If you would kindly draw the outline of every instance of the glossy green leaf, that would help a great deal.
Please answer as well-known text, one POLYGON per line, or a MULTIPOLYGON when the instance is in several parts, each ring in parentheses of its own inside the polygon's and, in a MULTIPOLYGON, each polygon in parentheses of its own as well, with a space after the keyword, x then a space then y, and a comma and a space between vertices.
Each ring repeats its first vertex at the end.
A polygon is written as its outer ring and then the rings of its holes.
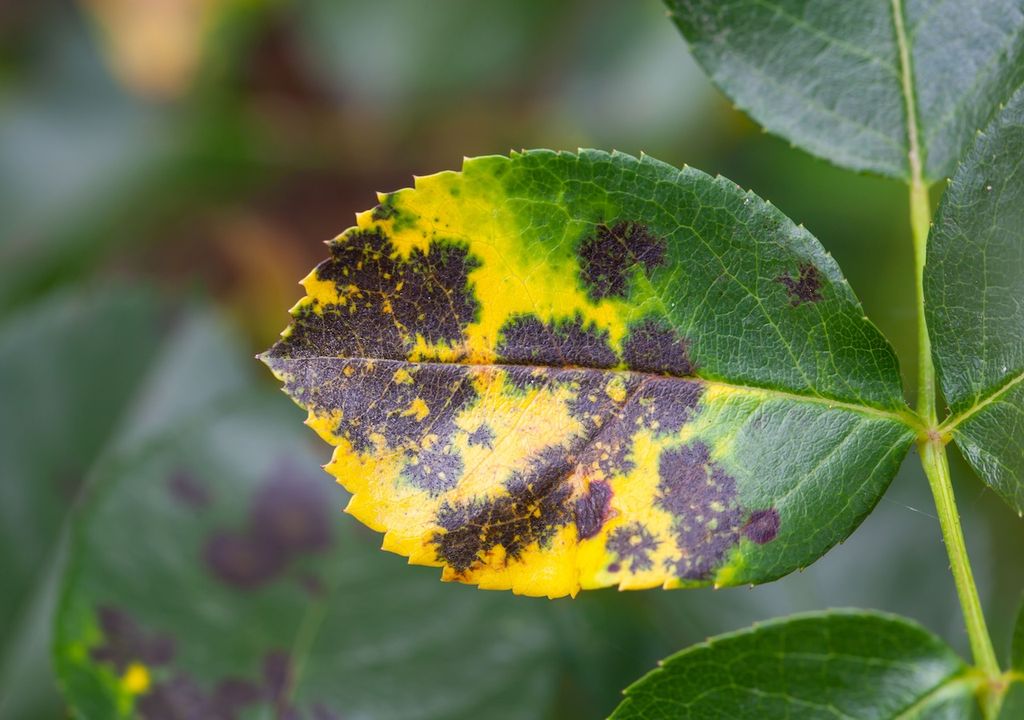
POLYGON ((844 167, 908 179, 912 135, 916 135, 924 177, 934 180, 949 175, 978 128, 983 127, 1024 78, 1024 7, 1016 0, 972 0, 968 2, 932 2, 918 0, 667 0, 672 16, 714 82, 760 124, 806 150, 844 167), (908 114, 908 100, 912 100, 913 114, 908 114))
POLYGON ((718 636, 666 659, 661 666, 627 689, 626 698, 613 715, 613 720, 649 720, 669 718, 676 720, 779 720, 795 718, 807 720, 965 720, 979 716, 974 694, 979 679, 945 643, 919 626, 897 616, 851 610, 800 615, 764 623, 742 631, 718 636))
POLYGON ((56 579, 63 552, 63 526, 69 510, 94 462, 104 451, 124 419, 134 394, 157 350, 157 305, 148 293, 126 288, 111 288, 100 292, 68 291, 39 302, 0 327, 0 539, 0 703, 0 717, 39 717, 57 712, 60 702, 48 668, 49 631, 56 579), (113 347, 117 347, 117 363, 109 362, 113 347))
POLYGON ((307 422, 337 449, 328 468, 355 495, 347 510, 384 535, 384 547, 422 564, 444 567, 443 578, 528 594, 556 596, 612 584, 621 588, 762 582, 807 565, 851 532, 881 496, 911 441, 894 353, 867 318, 837 266, 811 235, 769 204, 724 179, 621 154, 532 152, 467 160, 462 170, 417 179, 416 187, 390 194, 331 244, 331 255, 302 282, 308 294, 293 310, 294 323, 263 358, 308 413, 307 422))
POLYGON ((319 472, 293 408, 282 397, 240 386, 246 352, 223 340, 223 330, 184 329, 142 395, 132 428, 97 473, 95 489, 79 517, 57 622, 56 656, 61 683, 77 717, 92 719, 255 717, 443 719, 543 717, 558 684, 561 657, 550 626, 538 612, 548 606, 441 584, 377 550, 372 536, 333 511, 345 501, 344 492, 319 472))
POLYGON ((1024 357, 1024 169, 1020 163, 1024 148, 1024 91, 1019 91, 982 134, 960 165, 937 211, 930 238, 925 278, 926 310, 936 368, 952 416, 945 426, 970 464, 1018 513, 1024 512, 1024 357))
POLYGON ((1015 720, 1024 716, 1024 604, 1022 604, 1017 617, 1012 638, 1009 674, 1011 682, 1003 698, 999 720, 1015 720))

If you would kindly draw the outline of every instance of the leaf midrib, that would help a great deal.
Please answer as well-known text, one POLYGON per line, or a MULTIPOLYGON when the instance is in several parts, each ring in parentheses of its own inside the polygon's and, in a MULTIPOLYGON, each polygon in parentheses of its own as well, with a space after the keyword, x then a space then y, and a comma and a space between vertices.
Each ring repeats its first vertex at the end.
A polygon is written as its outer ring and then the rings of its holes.
POLYGON ((361 363, 383 363, 402 366, 454 367, 475 368, 496 368, 501 369, 526 368, 538 370, 579 370, 606 373, 629 374, 634 376, 696 382, 712 387, 778 399, 823 405, 831 409, 840 409, 859 413, 873 417, 899 423, 917 431, 924 430, 921 421, 909 408, 905 410, 893 410, 816 395, 805 394, 768 387, 735 383, 703 377, 699 375, 685 376, 666 375, 619 368, 595 368, 583 366, 559 366, 499 363, 481 363, 422 361, 401 360, 397 359, 314 355, 299 357, 271 356, 265 353, 257 357, 268 363, 299 363, 309 361, 331 361, 361 363))
POLYGON ((946 419, 939 427, 939 433, 948 433, 953 431, 960 425, 1007 393, 1019 384, 1024 381, 1024 370, 983 397, 968 408, 946 419))

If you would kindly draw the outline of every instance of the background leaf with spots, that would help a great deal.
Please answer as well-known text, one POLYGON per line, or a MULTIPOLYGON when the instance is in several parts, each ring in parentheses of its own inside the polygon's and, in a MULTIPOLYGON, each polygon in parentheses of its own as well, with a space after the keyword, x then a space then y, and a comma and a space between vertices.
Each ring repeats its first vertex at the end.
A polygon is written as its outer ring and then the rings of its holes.
POLYGON ((1021 509, 1019 148, 1022 7, 1017 0, 721 0, 660 0, 487 3, 183 0, 138 5, 112 0, 0 4, 0 707, 0 718, 487 718, 693 717, 1016 718, 1024 714, 1018 603, 1023 582, 1021 509), (327 443, 301 427, 295 406, 251 356, 262 354, 327 443), (619 148, 622 152, 508 152, 509 146, 619 148), (617 592, 668 585, 686 592, 617 592), (300 293, 288 337, 278 338, 300 293))

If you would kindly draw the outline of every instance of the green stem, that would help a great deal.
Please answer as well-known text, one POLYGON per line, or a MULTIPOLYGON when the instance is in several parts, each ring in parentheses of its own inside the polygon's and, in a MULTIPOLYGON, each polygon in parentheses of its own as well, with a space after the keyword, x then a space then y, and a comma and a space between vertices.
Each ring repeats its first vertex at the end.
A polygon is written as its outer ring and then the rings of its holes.
POLYGON ((937 420, 935 374, 928 329, 925 314, 924 285, 924 273, 926 260, 927 244, 931 213, 927 187, 918 174, 912 180, 910 188, 910 218, 914 249, 916 301, 918 332, 918 384, 917 411, 929 427, 935 427, 937 420))
POLYGON ((910 187, 910 222, 914 247, 916 303, 918 327, 918 394, 916 411, 929 430, 919 443, 922 464, 930 484, 961 606, 975 664, 988 680, 980 698, 986 718, 993 718, 998 714, 1004 691, 1004 685, 984 616, 968 555, 952 486, 944 442, 938 430, 935 372, 925 310, 924 279, 931 212, 928 187, 924 181, 911 74, 909 48, 906 40, 901 0, 892 0, 894 16, 900 53, 908 124, 910 187))
POLYGON ((951 481, 945 447, 940 438, 934 435, 919 443, 921 460, 932 490, 941 528, 963 613, 975 664, 988 678, 987 695, 982 698, 988 717, 993 713, 992 709, 1001 699, 1001 673, 985 620, 967 552, 951 481))

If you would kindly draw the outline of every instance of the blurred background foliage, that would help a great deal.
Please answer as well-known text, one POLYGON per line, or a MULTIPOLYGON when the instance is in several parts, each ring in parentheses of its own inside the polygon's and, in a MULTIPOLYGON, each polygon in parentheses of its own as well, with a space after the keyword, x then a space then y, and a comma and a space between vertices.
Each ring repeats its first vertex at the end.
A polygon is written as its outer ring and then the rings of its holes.
MULTIPOLYGON (((324 254, 323 244, 376 202, 374 192, 407 186, 413 175, 460 167, 461 157, 528 147, 617 149, 720 173, 765 197, 811 229, 839 261, 870 315, 896 346, 905 370, 914 366, 911 260, 903 185, 838 171, 760 132, 710 87, 656 0, 517 0, 33 0, 0 0, 0 577, 0 718, 58 718, 68 715, 58 684, 87 718, 134 712, 147 717, 257 717, 358 718, 600 718, 616 705, 620 690, 669 653, 720 632, 790 612, 836 606, 876 607, 914 617, 965 651, 967 644, 926 482, 911 457, 876 511, 848 542, 805 571, 755 590, 618 593, 609 589, 558 601, 517 598, 437 582, 437 570, 411 567, 375 549, 379 538, 339 512, 345 493, 317 468, 330 451, 300 425, 301 415, 250 357, 275 339, 300 291, 296 283, 324 254), (292 509, 279 536, 260 538, 247 524, 267 502, 292 509)), ((1006 638, 1024 576, 1019 554, 1024 532, 1018 520, 957 461, 957 490, 980 586, 996 638, 1006 638)))

